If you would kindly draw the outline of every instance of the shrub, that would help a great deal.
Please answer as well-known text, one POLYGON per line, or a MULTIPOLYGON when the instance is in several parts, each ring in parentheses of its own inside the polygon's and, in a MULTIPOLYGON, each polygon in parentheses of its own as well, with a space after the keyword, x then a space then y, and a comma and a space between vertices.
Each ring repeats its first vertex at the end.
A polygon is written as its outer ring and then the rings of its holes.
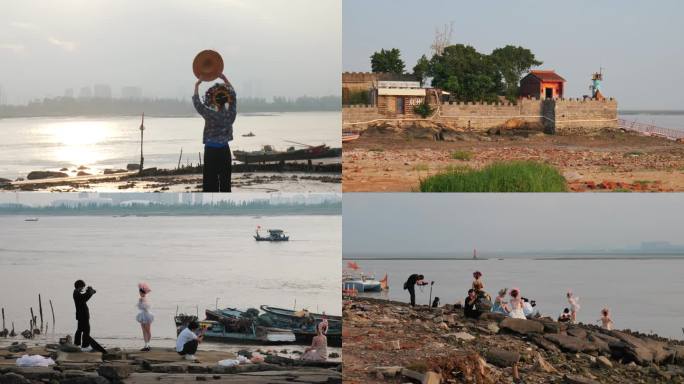
POLYGON ((423 118, 427 118, 429 116, 434 112, 434 108, 425 102, 422 103, 414 106, 414 113, 418 114, 419 115, 423 118))
POLYGON ((471 159, 473 155, 472 154, 471 152, 460 150, 461 151, 456 151, 451 153, 451 158, 455 160, 463 160, 467 161, 471 159))

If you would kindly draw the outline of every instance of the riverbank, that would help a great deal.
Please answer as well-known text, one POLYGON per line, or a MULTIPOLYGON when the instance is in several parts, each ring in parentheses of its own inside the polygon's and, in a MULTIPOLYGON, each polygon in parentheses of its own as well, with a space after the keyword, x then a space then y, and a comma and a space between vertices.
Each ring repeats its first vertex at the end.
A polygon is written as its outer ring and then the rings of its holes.
POLYGON ((607 331, 591 325, 579 324, 568 325, 545 318, 537 320, 519 320, 488 313, 477 320, 464 318, 461 310, 449 305, 433 309, 423 306, 412 308, 407 304, 398 302, 356 297, 345 301, 343 308, 344 319, 343 344, 344 381, 348 383, 400 383, 409 382, 438 383, 443 382, 466 383, 512 383, 512 366, 516 364, 525 383, 684 383, 684 343, 628 331, 607 331))
POLYGON ((416 127, 410 130, 374 129, 362 131, 360 139, 344 144, 343 157, 343 192, 377 191, 396 192, 418 191, 420 180, 453 167, 465 167, 479 169, 495 162, 506 162, 518 160, 531 160, 547 163, 557 168, 566 180, 570 191, 576 192, 591 191, 684 191, 684 144, 675 141, 616 130, 604 130, 592 135, 548 135, 538 130, 515 129, 484 133, 465 132, 454 129, 436 139, 430 127, 422 128, 416 127))
MULTIPOLYGON (((68 174, 56 172, 31 172, 41 178, 21 179, 16 181, 0 180, 0 189, 10 191, 79 192, 83 191, 96 192, 202 192, 202 176, 200 167, 187 167, 178 170, 148 169, 141 175, 136 171, 116 170, 97 175, 68 176, 68 174)), ((232 192, 341 192, 341 163, 309 165, 305 164, 288 164, 279 169, 275 166, 242 165, 234 166, 232 177, 232 192)))
POLYGON ((0 349, 0 383, 32 383, 53 382, 79 384, 136 383, 183 383, 201 381, 210 381, 220 383, 341 383, 341 365, 340 361, 316 362, 306 362, 296 359, 280 356, 276 349, 246 348, 236 353, 221 351, 203 350, 201 346, 196 356, 199 361, 193 362, 185 360, 171 348, 154 348, 149 352, 142 352, 117 348, 109 349, 107 354, 78 352, 76 346, 65 344, 39 344, 29 341, 16 343, 8 347, 0 349), (48 367, 16 367, 16 359, 27 354, 52 358, 56 364, 48 367), (240 355, 251 359, 256 352, 264 356, 264 362, 251 363, 230 367, 219 366, 218 361, 229 359, 234 360, 240 355))

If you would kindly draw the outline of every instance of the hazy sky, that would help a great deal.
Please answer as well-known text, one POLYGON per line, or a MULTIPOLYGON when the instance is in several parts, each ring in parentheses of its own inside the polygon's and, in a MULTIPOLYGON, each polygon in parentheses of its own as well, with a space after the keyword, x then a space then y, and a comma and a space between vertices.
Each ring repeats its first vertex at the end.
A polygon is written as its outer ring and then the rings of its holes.
POLYGON ((605 74, 603 89, 605 95, 618 98, 619 108, 684 109, 684 72, 680 70, 684 60, 684 46, 681 41, 684 31, 684 2, 677 0, 640 1, 610 0, 597 1, 587 0, 552 2, 545 0, 501 1, 409 0, 343 0, 343 69, 347 71, 370 71, 370 55, 382 48, 399 48, 409 71, 423 53, 428 54, 435 35, 435 29, 453 21, 454 27, 452 42, 472 45, 481 52, 489 53, 494 49, 509 44, 527 47, 543 62, 543 69, 554 69, 567 80, 566 97, 579 97, 589 93, 590 76, 602 66, 605 74))
POLYGON ((198 1, 176 0, 26 0, 22 1, 3 1, 0 14, 0 84, 6 92, 8 103, 23 103, 31 98, 63 95, 66 88, 74 88, 77 96, 81 87, 101 83, 111 85, 114 96, 118 96, 122 86, 141 86, 145 96, 164 97, 191 97, 195 78, 192 71, 192 59, 202 49, 214 49, 223 55, 226 74, 236 87, 239 96, 318 96, 340 94, 341 48, 341 0, 204 0, 198 1))
POLYGON ((474 248, 483 251, 510 251, 618 248, 637 246, 643 241, 667 241, 681 245, 684 225, 684 196, 679 194, 472 194, 346 193, 343 199, 343 250, 345 257, 362 256, 366 253, 413 253, 417 256, 433 253, 452 252, 470 252, 474 248))

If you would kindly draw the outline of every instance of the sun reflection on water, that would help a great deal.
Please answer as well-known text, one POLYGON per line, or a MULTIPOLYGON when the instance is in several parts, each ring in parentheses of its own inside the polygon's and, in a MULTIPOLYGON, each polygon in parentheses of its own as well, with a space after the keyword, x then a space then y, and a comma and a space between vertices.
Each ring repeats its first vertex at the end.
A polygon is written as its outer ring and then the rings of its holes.
POLYGON ((102 121, 65 121, 51 123, 44 125, 41 129, 42 133, 46 136, 47 140, 60 146, 55 147, 51 156, 53 161, 67 166, 90 165, 97 164, 105 158, 105 154, 97 145, 105 143, 115 134, 114 125, 110 123, 102 121))

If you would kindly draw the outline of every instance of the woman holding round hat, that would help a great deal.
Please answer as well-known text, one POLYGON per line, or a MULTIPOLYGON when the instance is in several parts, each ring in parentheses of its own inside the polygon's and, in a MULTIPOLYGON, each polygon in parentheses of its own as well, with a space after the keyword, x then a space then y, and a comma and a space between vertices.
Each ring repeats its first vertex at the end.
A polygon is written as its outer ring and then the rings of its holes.
POLYGON ((229 146, 229 142, 233 140, 233 124, 237 114, 235 90, 223 73, 223 62, 219 54, 213 51, 203 51, 198 54, 193 63, 193 70, 198 79, 195 85, 193 99, 193 104, 198 113, 204 118, 205 122, 203 134, 204 154, 203 179, 203 192, 231 192, 231 172, 232 158, 229 146), (216 83, 205 92, 204 102, 200 101, 199 92, 199 85, 204 81, 212 81, 220 77, 224 83, 216 83))

